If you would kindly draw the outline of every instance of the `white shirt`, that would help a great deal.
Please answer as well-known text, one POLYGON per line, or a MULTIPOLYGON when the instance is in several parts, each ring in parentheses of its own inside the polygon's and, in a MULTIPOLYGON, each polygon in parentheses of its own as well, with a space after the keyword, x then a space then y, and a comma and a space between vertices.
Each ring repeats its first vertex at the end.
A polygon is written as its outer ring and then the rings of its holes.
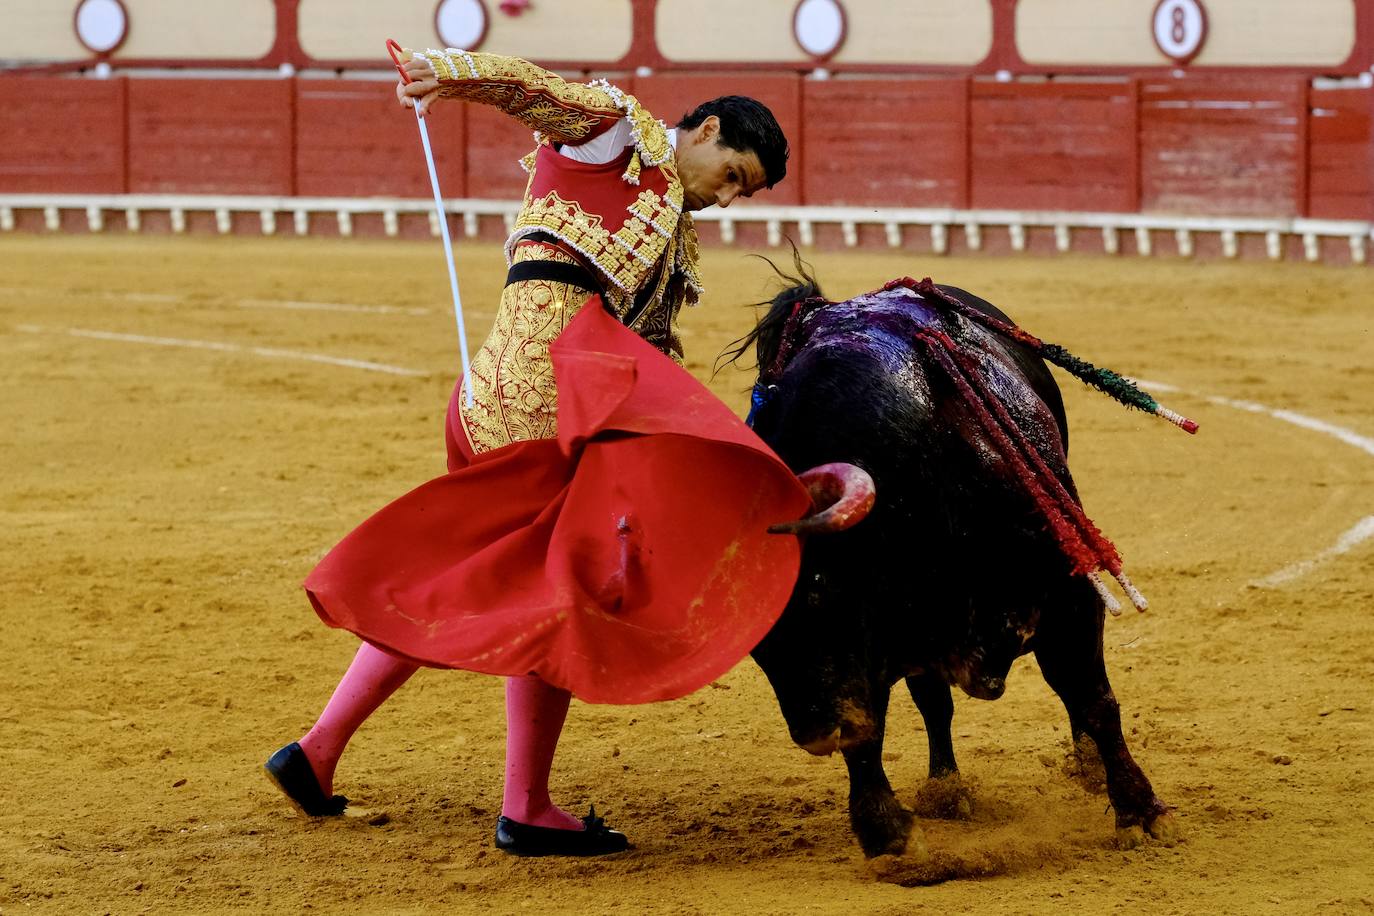
MULTIPOLYGON (((602 164, 610 162, 618 158, 626 147, 632 145, 632 125, 629 118, 622 118, 612 129, 591 140, 576 146, 565 144, 558 149, 561 154, 576 161, 591 164, 602 164)), ((667 131, 670 144, 676 149, 677 132, 675 128, 667 131)))

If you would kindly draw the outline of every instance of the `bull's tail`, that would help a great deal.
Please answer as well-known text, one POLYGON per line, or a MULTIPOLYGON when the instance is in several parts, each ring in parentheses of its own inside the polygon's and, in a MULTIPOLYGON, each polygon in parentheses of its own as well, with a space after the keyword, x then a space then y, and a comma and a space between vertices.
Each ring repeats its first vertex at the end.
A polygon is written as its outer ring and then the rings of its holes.
POLYGON ((924 327, 916 333, 915 340, 951 380, 984 433, 1006 460, 1044 518, 1075 573, 1087 576, 1102 597, 1105 607, 1114 614, 1120 614, 1120 604, 1108 594, 1095 572, 1105 570, 1116 579, 1137 610, 1144 611, 1148 606, 1147 601, 1124 574, 1120 556, 1114 545, 1095 525, 1049 467, 1037 448, 1030 442, 1000 399, 987 388, 975 360, 942 331, 924 327))
POLYGON ((918 282, 909 277, 890 281, 882 289, 907 288, 937 303, 942 303, 964 317, 994 332, 1023 344, 1044 359, 1064 369, 1087 384, 1107 394, 1126 406, 1140 409, 1160 417, 1191 434, 1197 433, 1198 423, 1165 407, 1130 380, 1109 369, 1097 367, 1073 354, 1061 346, 1045 342, 1017 326, 972 308, 939 288, 928 277, 918 282))

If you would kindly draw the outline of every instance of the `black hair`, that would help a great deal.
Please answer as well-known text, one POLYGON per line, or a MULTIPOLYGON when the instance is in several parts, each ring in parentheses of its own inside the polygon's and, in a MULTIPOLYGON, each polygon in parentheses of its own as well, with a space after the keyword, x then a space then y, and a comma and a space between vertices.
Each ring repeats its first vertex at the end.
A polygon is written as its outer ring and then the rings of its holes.
POLYGON ((745 96, 723 96, 701 104, 681 118, 676 127, 685 131, 696 127, 714 114, 720 121, 719 144, 741 152, 755 152, 765 172, 767 188, 771 188, 784 178, 789 151, 788 142, 771 111, 759 101, 745 96))
POLYGON ((788 243, 791 248, 794 274, 787 273, 769 258, 761 255, 750 255, 765 262, 774 271, 782 287, 771 299, 751 304, 749 308, 767 310, 753 329, 741 338, 731 342, 717 358, 713 372, 719 372, 725 362, 737 364, 752 346, 755 350, 755 366, 761 376, 770 370, 783 344, 783 336, 786 324, 798 304, 812 301, 818 305, 827 301, 814 275, 814 268, 804 260, 792 240, 788 238, 788 243))

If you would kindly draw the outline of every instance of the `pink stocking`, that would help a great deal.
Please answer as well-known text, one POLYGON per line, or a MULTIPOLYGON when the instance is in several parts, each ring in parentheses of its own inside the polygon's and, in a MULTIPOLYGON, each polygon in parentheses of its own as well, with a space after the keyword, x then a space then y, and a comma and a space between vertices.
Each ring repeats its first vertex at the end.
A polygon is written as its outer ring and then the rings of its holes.
POLYGON ((332 780, 338 761, 348 742, 359 726, 415 672, 419 666, 399 659, 364 641, 317 722, 299 742, 326 797, 332 794, 332 780))
POLYGON ((571 698, 570 692, 552 686, 534 676, 508 678, 506 684, 507 746, 502 815, 523 824, 554 828, 580 830, 584 825, 580 819, 554 806, 549 795, 548 782, 552 762, 571 698))

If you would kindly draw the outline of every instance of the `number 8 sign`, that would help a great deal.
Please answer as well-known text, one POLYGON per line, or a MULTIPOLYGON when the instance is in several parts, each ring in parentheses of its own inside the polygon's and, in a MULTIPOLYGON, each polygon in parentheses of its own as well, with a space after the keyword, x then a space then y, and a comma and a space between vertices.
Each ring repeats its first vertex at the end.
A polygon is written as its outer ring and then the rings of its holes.
POLYGON ((1207 36, 1207 16, 1201 0, 1161 0, 1155 7, 1153 18, 1153 34, 1155 42, 1160 51, 1179 65, 1185 65, 1199 53, 1207 36))

